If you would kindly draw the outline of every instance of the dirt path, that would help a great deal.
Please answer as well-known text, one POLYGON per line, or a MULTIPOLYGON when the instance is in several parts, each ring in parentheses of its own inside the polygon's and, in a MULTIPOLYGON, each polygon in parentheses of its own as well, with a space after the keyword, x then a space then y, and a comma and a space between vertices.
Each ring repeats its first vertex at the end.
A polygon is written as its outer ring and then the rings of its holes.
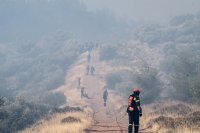
MULTIPOLYGON (((88 64, 87 59, 87 57, 88 53, 83 54, 75 64, 71 66, 71 67, 68 71, 65 85, 61 86, 58 90, 61 91, 66 95, 67 99, 67 104, 71 106, 79 106, 84 107, 82 108, 88 107, 92 109, 92 114, 89 115, 91 116, 93 120, 91 126, 84 131, 87 133, 103 132, 106 133, 127 133, 128 117, 126 112, 126 108, 122 106, 127 104, 127 101, 122 99, 116 92, 109 90, 108 91, 108 99, 106 108, 103 104, 103 94, 105 83, 105 77, 107 73, 112 72, 119 69, 112 67, 105 62, 100 61, 99 58, 99 50, 95 50, 90 53, 91 55, 91 60, 88 64), (87 75, 86 72, 86 67, 87 65, 91 66, 93 65, 94 66, 96 71, 95 71, 94 75, 87 75), (80 89, 81 87, 85 87, 85 92, 88 94, 89 98, 81 98, 80 93, 81 93, 80 89), (78 78, 81 77, 81 85, 82 86, 78 87, 78 78)), ((140 133, 147 133, 146 129, 141 127, 141 129, 140 133)))
POLYGON ((93 122, 91 127, 87 129, 86 128, 86 132, 93 132, 116 133, 121 133, 125 131, 126 131, 127 122, 124 118, 128 117, 126 116, 125 115, 125 110, 124 113, 123 120, 122 117, 120 120, 121 114, 117 113, 119 109, 123 104, 123 100, 113 92, 108 90, 109 96, 106 108, 103 104, 103 93, 104 89, 105 81, 104 81, 106 73, 110 72, 112 68, 109 66, 104 62, 99 61, 99 55, 98 51, 94 51, 90 54, 92 54, 92 61, 89 65, 94 65, 96 69, 95 75, 91 76, 92 75, 87 76, 89 75, 84 76, 85 81, 84 79, 85 86, 89 96, 93 99, 88 100, 88 102, 94 111, 93 118, 93 122))
POLYGON ((104 107, 103 102, 103 97, 102 99, 104 89, 105 81, 104 82, 105 76, 105 75, 113 69, 113 68, 108 65, 104 62, 99 61, 99 55, 98 50, 95 50, 91 52, 91 62, 88 63, 86 59, 87 59, 87 55, 88 53, 83 54, 79 59, 69 70, 67 74, 65 85, 61 86, 58 90, 63 92, 66 96, 68 105, 73 106, 78 106, 87 107, 85 106, 92 108, 93 112, 92 116, 93 120, 92 124, 90 128, 86 129, 86 132, 98 132, 111 133, 109 132, 121 133, 126 130, 127 124, 127 115, 125 111, 126 110, 124 110, 120 112, 122 114, 119 114, 118 110, 125 102, 113 91, 108 90, 108 98, 107 105, 108 106, 104 107), (87 75, 86 72, 86 67, 87 65, 91 66, 93 65, 94 66, 96 70, 94 75, 87 75), (80 88, 85 86, 85 92, 89 95, 90 99, 80 97, 80 88), (78 87, 78 77, 81 77, 81 86, 82 87, 78 87))

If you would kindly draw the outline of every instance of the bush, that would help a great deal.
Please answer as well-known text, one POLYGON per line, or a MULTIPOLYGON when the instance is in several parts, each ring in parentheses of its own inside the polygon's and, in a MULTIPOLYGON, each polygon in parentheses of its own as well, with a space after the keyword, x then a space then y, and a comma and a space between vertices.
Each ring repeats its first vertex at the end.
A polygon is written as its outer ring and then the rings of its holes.
POLYGON ((183 24, 184 22, 190 20, 194 19, 194 15, 187 14, 189 15, 180 15, 173 18, 170 22, 171 25, 175 25, 175 26, 183 24))
POLYGON ((114 59, 117 55, 117 49, 118 51, 117 46, 113 45, 108 45, 106 46, 105 46, 101 49, 100 54, 100 60, 110 60, 114 59))
POLYGON ((8 114, 7 118, 1 121, 0 126, 0 131, 3 133, 9 133, 16 132, 25 128, 30 125, 34 123, 45 116, 46 115, 47 115, 50 109, 49 107, 43 104, 40 104, 31 102, 27 102, 24 100, 21 99, 13 103, 11 103, 3 107, 4 110, 7 110, 7 114, 8 114))
POLYGON ((159 98, 161 91, 161 85, 162 85, 160 80, 159 79, 157 75, 157 70, 153 69, 149 69, 149 71, 147 72, 145 71, 141 73, 136 73, 132 75, 133 82, 134 81, 141 89, 142 94, 142 98, 141 98, 144 103, 150 103, 155 101, 155 100, 159 98))
POLYGON ((197 77, 195 77, 191 84, 191 90, 193 95, 196 100, 200 103, 200 81, 199 83, 200 79, 200 72, 199 72, 197 77))
POLYGON ((0 107, 4 105, 4 101, 2 97, 0 97, 0 107))
POLYGON ((57 107, 65 103, 66 103, 66 98, 64 94, 60 92, 57 92, 55 93, 50 92, 42 95, 41 95, 39 99, 40 99, 40 102, 50 105, 50 106, 57 107))
POLYGON ((111 73, 107 75, 106 76, 106 86, 110 89, 115 89, 117 83, 123 82, 122 81, 122 79, 119 73, 111 73))
POLYGON ((2 109, 2 106, 4 106, 4 102, 5 102, 3 98, 1 96, 0 99, 0 120, 3 120, 7 118, 8 116, 7 112, 5 111, 7 110, 2 109))
POLYGON ((198 50, 200 47, 197 45, 189 45, 191 46, 179 47, 179 51, 177 52, 175 57, 172 62, 173 64, 170 72, 173 75, 171 81, 172 84, 175 89, 174 96, 172 96, 176 99, 181 100, 194 101, 194 99, 200 100, 199 95, 200 97, 199 88, 200 84, 199 83, 199 77, 200 73, 199 69, 200 55, 198 50))

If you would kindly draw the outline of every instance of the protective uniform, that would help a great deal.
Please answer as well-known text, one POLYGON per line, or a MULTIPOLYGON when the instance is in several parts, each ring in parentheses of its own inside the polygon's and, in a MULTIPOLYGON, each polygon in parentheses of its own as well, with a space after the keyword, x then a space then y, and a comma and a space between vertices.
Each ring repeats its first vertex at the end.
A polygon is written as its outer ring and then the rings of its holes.
POLYGON ((133 124, 134 122, 134 133, 138 133, 139 127, 139 117, 142 116, 142 109, 140 105, 140 97, 139 99, 140 90, 138 88, 134 88, 133 90, 133 94, 129 96, 128 103, 127 112, 129 116, 129 120, 128 133, 132 133, 133 124))

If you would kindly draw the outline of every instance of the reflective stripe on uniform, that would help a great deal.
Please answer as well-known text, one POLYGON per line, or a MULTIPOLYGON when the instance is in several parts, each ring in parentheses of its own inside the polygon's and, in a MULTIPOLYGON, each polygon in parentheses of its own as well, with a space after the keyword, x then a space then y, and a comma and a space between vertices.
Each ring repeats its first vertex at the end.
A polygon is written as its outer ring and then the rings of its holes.
POLYGON ((133 111, 135 109, 132 107, 127 108, 130 110, 128 111, 133 111))
POLYGON ((140 100, 136 100, 136 102, 140 102, 140 100))
POLYGON ((138 125, 133 125, 136 126, 140 126, 138 125))
POLYGON ((134 124, 130 124, 128 125, 132 125, 134 124))
POLYGON ((140 111, 141 110, 140 106, 137 106, 138 110, 140 111))
POLYGON ((128 101, 128 105, 131 106, 131 105, 133 98, 134 97, 130 96, 128 101))

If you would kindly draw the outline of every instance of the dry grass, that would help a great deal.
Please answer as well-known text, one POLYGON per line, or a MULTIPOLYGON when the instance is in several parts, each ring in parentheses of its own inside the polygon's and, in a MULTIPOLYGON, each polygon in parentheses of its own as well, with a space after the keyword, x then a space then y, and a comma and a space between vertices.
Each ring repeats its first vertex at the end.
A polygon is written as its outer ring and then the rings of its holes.
POLYGON ((89 106, 86 100, 81 99, 80 94, 80 89, 77 88, 77 80, 80 76, 82 78, 81 85, 84 85, 83 77, 85 76, 85 67, 87 64, 86 57, 88 53, 85 53, 80 56, 78 61, 70 67, 65 78, 65 84, 56 89, 56 91, 58 91, 62 92, 66 95, 67 99, 68 106, 77 106, 81 108, 84 108, 84 112, 76 112, 72 113, 68 112, 64 113, 64 112, 57 113, 51 116, 45 120, 43 120, 37 123, 31 127, 26 129, 19 133, 84 133, 84 129, 85 129, 91 125, 92 117, 89 115, 92 114, 92 110, 90 108, 85 108, 85 107, 89 106))
MULTIPOLYGON (((178 102, 166 101, 163 103, 156 103, 149 105, 143 106, 143 117, 141 117, 141 128, 145 128, 152 124, 152 127, 148 129, 150 132, 154 131, 158 131, 158 133, 200 133, 200 129, 197 128, 200 126, 199 120, 194 121, 194 118, 200 118, 198 111, 200 111, 200 108, 196 106, 187 105, 184 103, 178 102), (186 122, 187 118, 191 119, 186 122), (196 111, 198 113, 192 113, 196 111)), ((50 118, 41 121, 29 128, 19 133, 84 133, 84 129, 88 128, 91 124, 92 120, 91 116, 93 111, 89 108, 85 108, 83 112, 68 113, 54 114, 50 118), (73 121, 68 122, 69 117, 73 121), (64 120, 66 122, 61 122, 64 120)), ((95 91, 99 93, 104 84, 105 84, 103 78, 105 74, 113 70, 113 68, 108 66, 105 62, 100 64, 99 62, 95 60, 96 66, 98 66, 98 70, 102 70, 97 74, 102 75, 102 80, 99 76, 98 85, 94 84, 87 84, 92 81, 96 81, 97 80, 92 80, 85 75, 85 67, 87 63, 85 59, 87 54, 84 55, 84 57, 80 57, 80 60, 70 68, 66 77, 66 84, 56 90, 62 92, 66 95, 69 105, 74 106, 72 105, 83 107, 90 106, 89 102, 80 98, 80 89, 77 89, 77 78, 81 76, 83 80, 82 85, 88 88, 96 88, 93 86, 98 86, 98 89, 95 90, 91 89, 90 92, 96 94, 95 91)), ((124 103, 119 102, 123 100, 121 100, 120 96, 118 97, 111 91, 108 96, 113 98, 108 100, 111 103, 119 103, 114 106, 119 109, 120 113, 117 114, 124 116, 124 111, 126 110, 126 106, 119 107, 124 103)), ((129 121, 126 119, 124 119, 124 123, 127 123, 129 121)))
POLYGON ((166 103, 159 103, 148 105, 143 107, 144 113, 143 117, 141 119, 141 125, 144 125, 142 126, 147 127, 152 124, 151 131, 155 131, 159 130, 158 133, 200 133, 200 108, 197 106, 193 105, 189 105, 185 103, 177 102, 168 102, 166 103))
POLYGON ((45 120, 43 120, 34 125, 30 128, 26 129, 19 133, 84 133, 84 129, 85 129, 89 126, 91 121, 91 117, 89 117, 87 113, 81 112, 73 112, 75 113, 71 113, 55 114, 53 115, 49 118, 45 120), (70 122, 60 122, 65 119, 67 118, 73 118, 79 120, 75 122, 72 121, 70 122))

